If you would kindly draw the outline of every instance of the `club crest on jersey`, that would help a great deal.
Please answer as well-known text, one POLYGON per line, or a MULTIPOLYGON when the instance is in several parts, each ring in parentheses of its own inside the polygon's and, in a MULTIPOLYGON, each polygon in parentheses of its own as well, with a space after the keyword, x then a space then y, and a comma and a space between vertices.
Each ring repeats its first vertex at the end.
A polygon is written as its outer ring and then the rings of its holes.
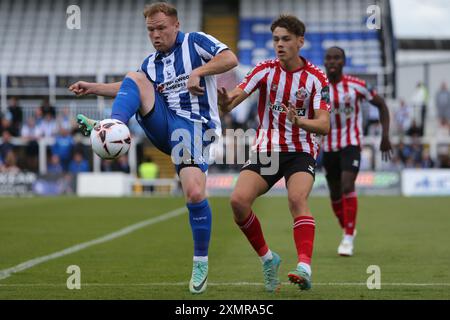
POLYGON ((346 104, 346 105, 343 110, 346 117, 349 118, 350 118, 353 112, 354 112, 354 108, 350 105, 346 104))
POLYGON ((302 87, 303 88, 301 88, 297 91, 295 95, 297 100, 303 101, 308 98, 309 94, 309 93, 306 89, 302 87))
POLYGON ((277 91, 278 89, 278 85, 276 84, 272 84, 271 87, 271 91, 277 91))
POLYGON ((345 94, 344 97, 344 103, 346 104, 350 104, 351 102, 351 98, 350 94, 345 94))
POLYGON ((166 71, 166 78, 168 79, 172 79, 174 75, 173 74, 171 71, 166 71))

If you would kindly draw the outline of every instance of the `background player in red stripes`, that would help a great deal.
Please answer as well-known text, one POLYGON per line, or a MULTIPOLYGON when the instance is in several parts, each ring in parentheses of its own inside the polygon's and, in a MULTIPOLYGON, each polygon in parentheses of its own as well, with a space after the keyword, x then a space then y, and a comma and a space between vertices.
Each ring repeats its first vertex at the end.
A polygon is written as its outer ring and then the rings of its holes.
POLYGON ((259 220, 251 208, 255 199, 266 192, 279 180, 284 176, 287 186, 289 207, 293 220, 293 235, 297 251, 298 261, 297 268, 288 274, 288 279, 302 290, 311 288, 311 260, 313 249, 315 223, 307 202, 314 180, 316 160, 320 139, 315 135, 326 135, 330 129, 328 94, 328 80, 323 72, 298 54, 304 43, 305 25, 294 16, 282 15, 271 24, 273 43, 277 59, 260 62, 230 94, 223 87, 219 92, 219 105, 223 112, 229 112, 256 90, 259 90, 258 114, 260 123, 252 150, 254 154, 242 168, 235 188, 231 196, 231 204, 235 221, 259 256, 263 265, 263 271, 266 291, 276 291, 279 287, 278 271, 281 260, 277 254, 271 251, 265 241, 259 220), (263 171, 275 163, 279 164, 271 174, 263 171), (270 165, 266 165, 263 160, 269 157, 272 161, 270 165))
POLYGON ((355 77, 343 74, 343 68, 345 64, 345 51, 339 47, 331 47, 326 52, 324 64, 328 78, 330 82, 331 131, 323 141, 323 164, 325 171, 333 210, 344 232, 343 238, 338 248, 338 254, 342 256, 353 256, 353 241, 356 234, 357 196, 355 189, 355 183, 360 165, 360 160, 362 133, 362 122, 361 101, 365 99, 378 108, 382 127, 382 137, 380 147, 383 160, 388 161, 391 156, 391 144, 389 138, 389 111, 383 99, 373 90, 369 90, 365 81, 355 77))

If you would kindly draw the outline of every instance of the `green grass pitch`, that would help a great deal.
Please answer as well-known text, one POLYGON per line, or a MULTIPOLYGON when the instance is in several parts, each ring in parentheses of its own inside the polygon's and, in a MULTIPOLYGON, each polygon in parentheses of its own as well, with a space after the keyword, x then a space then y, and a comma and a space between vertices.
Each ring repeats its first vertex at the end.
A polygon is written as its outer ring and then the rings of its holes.
MULTIPOLYGON (((192 242, 187 213, 137 230, 124 236, 39 264, 0 280, 0 299, 265 299, 450 299, 450 198, 359 197, 358 235, 355 241, 355 255, 349 258, 339 257, 336 252, 342 234, 332 212, 327 198, 319 197, 310 199, 310 207, 316 219, 316 235, 313 260, 313 289, 302 293, 294 286, 287 283, 287 273, 296 265, 296 254, 292 233, 292 222, 285 197, 264 197, 257 200, 253 208, 260 219, 269 247, 283 258, 280 275, 283 285, 279 294, 266 293, 262 285, 261 264, 246 239, 234 223, 227 198, 210 198, 213 214, 213 229, 210 250, 209 286, 205 294, 194 296, 189 293, 188 288, 192 264, 192 242), (78 265, 81 270, 81 290, 68 290, 65 284, 70 275, 65 272, 69 265, 78 265), (374 264, 381 268, 381 290, 369 290, 366 285, 369 275, 366 268, 374 264)), ((87 199, 73 197, 59 198, 0 198, 0 272, 29 260, 56 252, 83 242, 90 241, 128 226, 184 206, 183 198, 143 198, 87 199)))

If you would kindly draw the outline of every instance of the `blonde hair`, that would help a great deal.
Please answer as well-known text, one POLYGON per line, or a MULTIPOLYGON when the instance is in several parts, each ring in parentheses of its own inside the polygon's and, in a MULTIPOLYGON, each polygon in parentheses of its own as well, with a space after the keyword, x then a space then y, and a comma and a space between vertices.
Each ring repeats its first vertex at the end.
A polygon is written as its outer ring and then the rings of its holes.
POLYGON ((166 2, 157 2, 155 3, 149 4, 145 6, 143 14, 145 18, 151 16, 160 12, 166 15, 167 16, 176 17, 174 18, 178 19, 176 7, 166 2))

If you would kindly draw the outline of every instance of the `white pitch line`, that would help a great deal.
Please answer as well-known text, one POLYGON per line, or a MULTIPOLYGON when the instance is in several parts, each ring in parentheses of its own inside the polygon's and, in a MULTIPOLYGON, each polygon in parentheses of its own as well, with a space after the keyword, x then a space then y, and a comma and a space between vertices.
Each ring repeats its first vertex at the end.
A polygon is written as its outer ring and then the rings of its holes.
POLYGON ((0 270, 0 280, 6 279, 13 274, 30 268, 42 263, 82 250, 95 245, 110 241, 133 232, 144 227, 179 216, 188 210, 184 207, 179 208, 163 214, 131 225, 119 230, 106 235, 99 238, 78 244, 57 252, 44 256, 39 257, 26 261, 8 269, 0 270))
MULTIPOLYGON (((187 286, 189 282, 160 282, 158 283, 81 283, 81 287, 142 287, 165 286, 187 286)), ((440 287, 445 287, 450 286, 450 283, 381 283, 381 286, 393 286, 412 287, 417 286, 440 287)), ((38 283, 34 284, 30 283, 31 284, 0 284, 0 287, 66 287, 65 283, 58 284, 46 283, 38 283)), ((265 285, 263 283, 253 282, 232 282, 216 283, 208 283, 208 286, 261 286, 265 285)), ((366 286, 366 283, 356 283, 334 282, 329 282, 327 283, 313 283, 314 286, 366 286)), ((282 282, 283 285, 290 285, 290 282, 282 282)))

